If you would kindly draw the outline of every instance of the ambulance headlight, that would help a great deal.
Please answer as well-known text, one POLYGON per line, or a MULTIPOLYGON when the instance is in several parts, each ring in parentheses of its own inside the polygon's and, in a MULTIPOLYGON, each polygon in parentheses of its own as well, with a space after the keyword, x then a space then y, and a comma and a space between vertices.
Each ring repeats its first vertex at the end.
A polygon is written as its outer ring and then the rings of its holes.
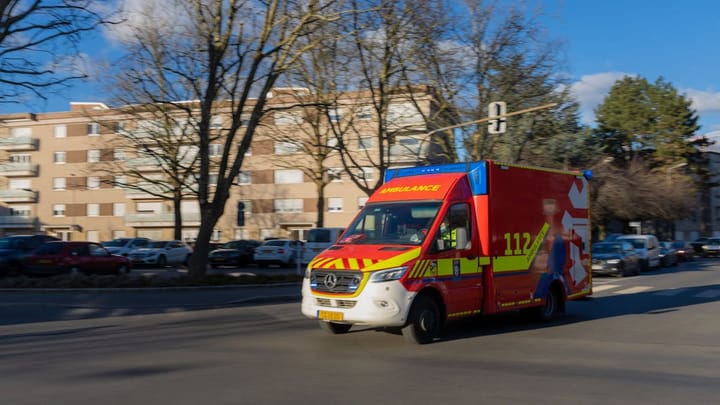
POLYGON ((373 273, 370 278, 370 282, 384 282, 398 280, 404 275, 408 268, 407 266, 401 266, 403 267, 398 267, 384 270, 373 273))

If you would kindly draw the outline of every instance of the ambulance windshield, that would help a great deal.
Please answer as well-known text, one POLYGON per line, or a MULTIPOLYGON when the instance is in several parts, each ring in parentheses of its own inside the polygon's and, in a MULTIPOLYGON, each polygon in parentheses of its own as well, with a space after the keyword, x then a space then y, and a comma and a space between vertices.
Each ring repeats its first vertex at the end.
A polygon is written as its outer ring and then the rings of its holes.
POLYGON ((441 206, 441 202, 410 202, 404 201, 402 202, 368 204, 349 227, 339 242, 341 244, 389 244, 418 245, 422 244, 441 206))

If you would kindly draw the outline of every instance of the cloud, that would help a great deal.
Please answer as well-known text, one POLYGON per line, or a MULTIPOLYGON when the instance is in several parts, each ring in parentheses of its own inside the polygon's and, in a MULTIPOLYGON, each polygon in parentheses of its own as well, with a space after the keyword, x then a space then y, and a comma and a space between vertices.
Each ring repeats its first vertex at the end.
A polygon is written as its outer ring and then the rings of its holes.
POLYGON ((178 31, 185 28, 183 22, 187 22, 187 13, 180 0, 119 0, 118 4, 121 10, 122 23, 107 26, 103 34, 110 42, 124 44, 131 43, 136 40, 136 33, 138 29, 152 29, 169 36, 176 35, 178 31))
POLYGON ((615 82, 626 76, 634 76, 633 74, 621 72, 607 72, 582 76, 580 80, 571 85, 571 91, 581 105, 581 118, 584 124, 593 124, 595 118, 593 110, 600 104, 601 104, 615 82))
MULTIPOLYGON (((621 72, 606 72, 582 76, 580 80, 571 85, 571 91, 581 105, 580 109, 582 122, 589 125, 594 124, 595 117, 593 112, 596 107, 601 104, 616 81, 621 79, 626 76, 636 76, 636 74, 621 72)), ((696 110, 699 115, 708 116, 720 114, 720 92, 688 88, 686 89, 678 89, 679 92, 692 101, 692 107, 696 110)), ((719 129, 718 125, 710 125, 711 129, 719 129)))

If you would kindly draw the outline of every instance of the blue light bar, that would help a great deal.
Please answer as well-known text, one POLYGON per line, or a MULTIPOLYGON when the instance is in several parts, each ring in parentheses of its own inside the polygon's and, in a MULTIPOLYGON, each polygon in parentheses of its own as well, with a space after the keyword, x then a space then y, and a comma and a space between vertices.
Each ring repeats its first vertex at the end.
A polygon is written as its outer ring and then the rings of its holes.
POLYGON ((473 193, 475 195, 480 195, 487 194, 487 161, 481 161, 479 162, 459 163, 425 166, 391 169, 385 172, 384 182, 387 182, 395 178, 448 173, 466 173, 473 193))

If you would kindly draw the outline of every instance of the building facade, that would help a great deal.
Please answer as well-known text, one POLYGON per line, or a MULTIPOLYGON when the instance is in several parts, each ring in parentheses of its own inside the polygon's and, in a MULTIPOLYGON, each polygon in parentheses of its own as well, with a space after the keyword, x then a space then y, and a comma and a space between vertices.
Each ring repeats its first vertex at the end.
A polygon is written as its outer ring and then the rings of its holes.
MULTIPOLYGON (((0 115, 0 235, 46 233, 68 240, 104 241, 120 237, 142 236, 157 239, 173 239, 174 203, 166 197, 167 175, 162 164, 151 152, 160 146, 149 146, 159 139, 147 128, 158 124, 156 119, 128 113, 127 108, 110 108, 101 103, 71 103, 69 111, 38 114, 29 113, 0 115)), ((287 237, 303 239, 305 231, 318 225, 318 199, 323 198, 324 226, 345 227, 367 200, 367 196, 352 180, 353 176, 371 184, 381 179, 375 165, 381 150, 393 166, 408 166, 428 161, 428 156, 437 154, 435 142, 428 141, 428 117, 436 113, 437 101, 429 90, 411 98, 398 97, 390 102, 385 119, 395 127, 392 145, 378 145, 377 131, 379 118, 365 96, 356 93, 339 99, 321 130, 345 123, 352 117, 352 130, 342 133, 343 147, 356 157, 356 169, 345 170, 339 153, 332 151, 338 140, 337 135, 320 137, 329 145, 317 145, 317 125, 311 125, 307 108, 298 103, 297 93, 309 94, 305 89, 275 89, 267 104, 276 109, 266 116, 245 156, 240 174, 232 187, 224 215, 216 225, 212 240, 218 242, 236 239, 261 239, 269 237, 287 237), (319 162, 324 169, 324 186, 321 194, 311 168, 319 162), (331 146, 321 158, 313 152, 313 146, 331 146)), ((199 204, 190 192, 181 202, 183 240, 193 241, 200 224, 199 204)), ((220 159, 223 149, 222 131, 228 119, 219 108, 212 122, 220 136, 210 145, 210 159, 220 159)), ((192 159, 196 146, 186 142, 176 149, 192 159)))

